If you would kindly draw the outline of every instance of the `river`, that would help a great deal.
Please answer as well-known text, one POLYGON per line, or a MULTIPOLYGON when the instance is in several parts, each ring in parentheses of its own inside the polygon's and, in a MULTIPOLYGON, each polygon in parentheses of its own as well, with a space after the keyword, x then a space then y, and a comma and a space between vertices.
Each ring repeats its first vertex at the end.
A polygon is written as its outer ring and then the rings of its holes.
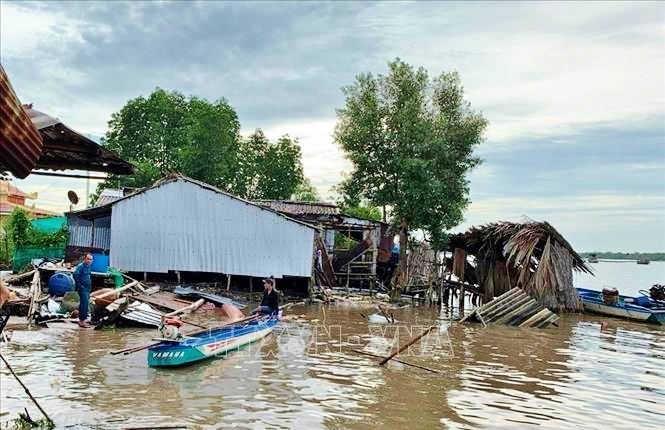
MULTIPOLYGON (((590 315, 564 315, 559 326, 541 330, 492 326, 485 328, 475 324, 458 325, 434 307, 416 306, 395 310, 396 326, 370 326, 360 314, 369 310, 350 306, 315 306, 292 308, 291 313, 305 315, 309 323, 281 322, 271 337, 229 357, 174 370, 147 368, 145 351, 129 355, 111 356, 107 351, 145 342, 156 334, 150 330, 124 329, 99 331, 58 328, 14 330, 12 341, 1 351, 59 428, 96 428, 103 429, 181 424, 193 429, 244 428, 308 428, 361 429, 378 427, 423 429, 440 428, 465 429, 488 428, 665 429, 665 328, 590 315), (382 368, 371 358, 351 351, 369 346, 385 350, 392 341, 404 343, 416 326, 425 326, 438 322, 439 329, 401 359, 441 371, 437 374, 395 363, 382 368), (608 329, 600 330, 601 320, 610 323, 608 329)), ((600 263, 595 265, 597 280, 576 275, 576 283, 594 286, 612 285, 624 292, 648 288, 652 283, 664 281, 665 262, 640 267, 634 263, 600 263)), ((1 407, 5 423, 26 406, 35 419, 40 414, 2 364, 1 369, 1 407)), ((200 321, 218 318, 213 310, 196 313, 200 321)))

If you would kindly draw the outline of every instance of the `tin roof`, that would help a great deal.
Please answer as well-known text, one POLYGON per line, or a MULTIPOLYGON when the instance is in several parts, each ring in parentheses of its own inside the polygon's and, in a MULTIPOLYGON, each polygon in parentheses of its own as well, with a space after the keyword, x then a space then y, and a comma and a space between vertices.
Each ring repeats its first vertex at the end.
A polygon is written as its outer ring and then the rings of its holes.
POLYGON ((256 202, 257 204, 274 210, 283 213, 295 215, 340 215, 340 210, 338 206, 332 203, 324 202, 309 202, 285 200, 261 200, 256 202))
POLYGON ((3 149, 0 153, 0 170, 10 170, 17 178, 24 178, 28 176, 33 167, 37 164, 42 152, 42 138, 21 104, 12 87, 4 68, 0 65, 0 117, 2 126, 0 128, 0 145, 3 149))
POLYGON ((67 127, 58 119, 32 108, 32 105, 21 105, 2 66, 0 64, 0 116, 2 127, 0 127, 0 143, 4 149, 0 153, 0 171, 9 171, 18 178, 26 178, 33 169, 71 170, 85 170, 118 174, 131 174, 135 171, 132 165, 115 154, 79 133, 67 127))

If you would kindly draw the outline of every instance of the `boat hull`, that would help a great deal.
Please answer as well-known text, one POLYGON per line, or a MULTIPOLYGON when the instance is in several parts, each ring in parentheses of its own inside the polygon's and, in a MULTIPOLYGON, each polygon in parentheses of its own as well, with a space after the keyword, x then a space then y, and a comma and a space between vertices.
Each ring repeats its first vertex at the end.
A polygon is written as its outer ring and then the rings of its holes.
POLYGON ((594 290, 578 288, 578 292, 583 304, 585 310, 593 313, 643 322, 658 324, 665 324, 665 307, 651 308, 640 306, 627 302, 627 299, 631 302, 634 298, 624 296, 620 296, 616 305, 608 305, 603 300, 602 293, 594 290))
POLYGON ((276 317, 267 320, 234 326, 211 332, 202 337, 191 338, 180 342, 164 342, 148 350, 148 366, 153 367, 176 367, 211 358, 223 356, 229 353, 240 349, 269 335, 273 330, 278 321, 276 317))

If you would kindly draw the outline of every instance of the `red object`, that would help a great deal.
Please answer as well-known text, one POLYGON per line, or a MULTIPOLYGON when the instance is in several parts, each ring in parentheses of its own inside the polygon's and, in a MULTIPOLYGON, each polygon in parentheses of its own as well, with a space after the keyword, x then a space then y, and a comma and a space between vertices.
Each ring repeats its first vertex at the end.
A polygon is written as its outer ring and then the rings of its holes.
POLYGON ((166 324, 169 325, 173 326, 178 327, 182 326, 183 322, 178 319, 172 318, 167 318, 165 321, 166 324))

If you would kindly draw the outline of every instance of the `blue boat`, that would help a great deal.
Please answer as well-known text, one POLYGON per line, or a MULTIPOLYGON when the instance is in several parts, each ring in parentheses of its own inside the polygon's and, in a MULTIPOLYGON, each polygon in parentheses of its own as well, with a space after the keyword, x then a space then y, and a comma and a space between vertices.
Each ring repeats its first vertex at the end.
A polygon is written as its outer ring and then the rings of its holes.
POLYGON ((665 303, 654 300, 645 295, 636 297, 632 297, 619 295, 614 304, 605 300, 603 292, 584 288, 577 288, 578 293, 582 301, 585 310, 594 313, 644 322, 656 324, 665 324, 665 303))
POLYGON ((195 334, 181 335, 174 339, 160 339, 162 342, 148 349, 148 365, 152 367, 167 367, 180 366, 209 358, 218 357, 228 354, 265 337, 271 333, 279 320, 279 316, 266 316, 260 318, 228 325, 221 326, 220 328, 200 331, 195 334))

